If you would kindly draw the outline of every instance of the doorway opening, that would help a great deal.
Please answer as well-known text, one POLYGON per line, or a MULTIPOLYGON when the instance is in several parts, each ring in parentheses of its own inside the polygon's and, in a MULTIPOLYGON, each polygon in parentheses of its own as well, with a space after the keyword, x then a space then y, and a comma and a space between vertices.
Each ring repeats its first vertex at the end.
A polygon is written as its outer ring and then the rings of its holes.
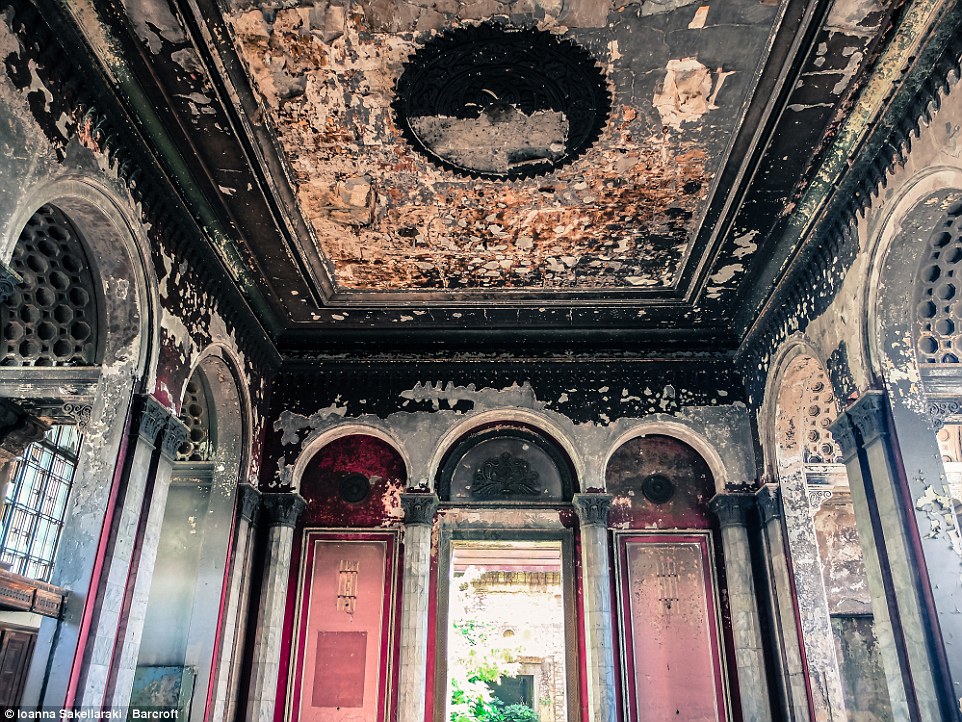
POLYGON ((566 601, 563 541, 553 540, 470 541, 452 540, 448 601, 446 722, 567 722, 569 673, 567 661, 570 635, 566 601))

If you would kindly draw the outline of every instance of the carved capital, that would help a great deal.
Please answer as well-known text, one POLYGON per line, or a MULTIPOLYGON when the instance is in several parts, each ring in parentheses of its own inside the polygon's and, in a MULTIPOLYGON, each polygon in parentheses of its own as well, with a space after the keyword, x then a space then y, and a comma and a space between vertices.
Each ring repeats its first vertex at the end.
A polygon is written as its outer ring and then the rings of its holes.
POLYGON ((13 293, 15 289, 23 280, 16 272, 5 264, 0 263, 0 303, 5 302, 13 293))
POLYGON ((161 451, 163 455, 172 461, 176 459, 177 453, 188 437, 189 430, 185 423, 173 415, 169 415, 164 430, 161 445, 161 451))
POLYGON ((765 484, 755 494, 757 504, 761 520, 764 525, 769 524, 772 520, 779 519, 782 514, 781 493, 777 484, 765 484))
POLYGON ((818 511, 822 504, 833 496, 833 491, 828 489, 816 488, 809 488, 808 491, 809 503, 813 514, 818 511))
POLYGON ((17 404, 5 399, 0 399, 0 465, 6 464, 19 458, 29 444, 41 440, 49 429, 51 425, 30 414, 17 404))
POLYGON ((150 444, 156 446, 159 435, 164 428, 170 415, 168 410, 152 397, 142 395, 140 404, 139 417, 137 421, 139 435, 150 444))
POLYGON ((722 527, 742 526, 746 524, 747 513, 755 503, 755 495, 743 493, 718 493, 710 500, 710 507, 712 511, 718 518, 722 527))
POLYGON ((859 432, 863 445, 867 445, 888 432, 886 420, 886 400, 884 392, 871 390, 865 392, 846 412, 859 432))
POLYGON ((250 523, 254 522, 255 516, 261 504, 261 494, 256 488, 249 484, 245 483, 238 484, 237 512, 240 517, 250 523))
POLYGON ((938 431, 943 427, 948 417, 953 416, 958 416, 962 411, 962 403, 953 399, 940 399, 937 398, 929 400, 927 411, 933 430, 938 431))
POLYGON ((572 499, 572 503, 575 509, 582 527, 591 526, 598 526, 607 528, 609 513, 613 497, 609 494, 597 493, 585 493, 583 494, 575 494, 572 499))
POLYGON ((281 526, 294 528, 299 517, 306 508, 306 501, 297 493, 266 493, 261 496, 261 502, 267 513, 270 526, 281 526))
POLYGON ((433 493, 406 493, 400 493, 400 501, 404 514, 404 524, 409 525, 432 525, 434 517, 438 504, 438 496, 433 493))
POLYGON ((842 451, 843 459, 847 461, 856 454, 857 448, 854 425, 847 412, 843 412, 838 415, 836 420, 828 427, 832 435, 842 451))

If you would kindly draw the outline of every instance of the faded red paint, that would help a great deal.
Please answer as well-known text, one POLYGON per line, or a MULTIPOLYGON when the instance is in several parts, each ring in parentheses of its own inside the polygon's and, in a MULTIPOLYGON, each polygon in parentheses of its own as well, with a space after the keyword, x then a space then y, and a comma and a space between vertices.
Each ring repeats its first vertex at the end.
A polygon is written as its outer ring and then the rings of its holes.
POLYGON ((713 518, 707 505, 715 492, 714 481, 707 464, 697 452, 682 441, 668 436, 653 435, 632 439, 620 447, 611 458, 606 473, 607 490, 614 498, 609 518, 610 525, 614 528, 653 529, 703 529, 711 527, 713 518), (676 490, 672 499, 663 504, 654 504, 643 496, 641 485, 643 480, 651 474, 664 475, 675 484, 676 490))
POLYGON ((404 462, 396 450, 382 440, 367 435, 353 435, 334 440, 311 459, 302 477, 300 492, 308 503, 300 523, 306 527, 379 527, 399 521, 401 515, 393 516, 389 510, 397 508, 396 494, 405 488, 407 478, 404 462), (339 495, 338 485, 343 474, 359 473, 371 480, 371 491, 366 500, 358 503, 345 502, 339 495))
POLYGON ((727 720, 724 675, 721 660, 709 537, 702 533, 689 535, 667 534, 643 534, 619 537, 617 553, 621 561, 621 611, 626 655, 634 662, 626 666, 629 722, 660 721, 681 715, 678 719, 727 720), (677 567, 671 571, 664 566, 666 558, 677 567))

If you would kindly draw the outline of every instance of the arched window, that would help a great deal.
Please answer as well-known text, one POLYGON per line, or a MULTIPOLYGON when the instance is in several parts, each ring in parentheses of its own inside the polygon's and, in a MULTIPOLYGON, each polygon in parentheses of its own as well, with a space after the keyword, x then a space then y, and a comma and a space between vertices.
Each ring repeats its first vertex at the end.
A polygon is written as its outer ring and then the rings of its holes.
POLYGON ((574 490, 574 474, 571 463, 556 444, 544 436, 524 426, 497 424, 475 430, 460 440, 449 452, 442 463, 438 483, 438 495, 441 500, 461 504, 486 503, 516 503, 533 504, 570 501, 574 490))
POLYGON ((12 294, 0 306, 0 324, 3 330, 0 342, 0 366, 87 366, 96 363, 98 352, 97 298, 90 262, 79 236, 62 212, 52 206, 43 206, 31 218, 20 234, 10 265, 22 279, 12 294))

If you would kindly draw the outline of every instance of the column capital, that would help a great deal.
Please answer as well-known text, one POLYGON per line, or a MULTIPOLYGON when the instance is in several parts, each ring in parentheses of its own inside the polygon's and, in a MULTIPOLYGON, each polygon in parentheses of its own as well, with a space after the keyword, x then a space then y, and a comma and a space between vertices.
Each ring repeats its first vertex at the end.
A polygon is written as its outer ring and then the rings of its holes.
POLYGON ((261 496, 261 502, 267 513, 270 526, 281 526, 293 528, 296 524, 299 517, 306 508, 306 502, 299 494, 284 492, 278 493, 266 493, 261 496))
POLYGON ((710 501, 709 505, 711 510, 718 518, 722 527, 745 526, 747 514, 755 503, 755 495, 746 493, 733 493, 723 492, 715 495, 710 501))
POLYGON ((139 396, 137 426, 138 434, 151 445, 156 446, 158 439, 170 416, 169 410, 150 395, 139 396))
POLYGON ((171 461, 176 460, 177 453, 188 437, 189 430, 185 423, 173 415, 168 415, 164 429, 161 444, 161 453, 171 461))
POLYGON ((256 514, 261 504, 261 499, 262 495, 253 485, 246 483, 239 483, 237 489, 238 498, 237 503, 237 512, 240 517, 252 524, 256 514))
POLYGON ((31 443, 41 440, 49 429, 50 425, 29 413, 19 405, 7 399, 0 399, 0 465, 8 463, 20 457, 27 446, 31 443))
POLYGON ((609 513, 613 496, 605 493, 580 493, 573 496, 572 501, 582 527, 591 526, 598 526, 607 528, 609 513))
POLYGON ((838 415, 836 420, 830 424, 828 428, 833 437, 840 447, 845 461, 847 462, 856 454, 857 448, 857 444, 855 434, 855 427, 847 411, 844 411, 838 415))
POLYGON ((886 393, 876 390, 867 390, 845 411, 859 432, 863 445, 868 444, 880 437, 888 434, 886 419, 886 393))
POLYGON ((400 496, 400 501, 404 514, 404 524, 409 525, 432 525, 439 499, 435 493, 402 492, 400 496))
POLYGON ((766 525, 773 520, 782 517, 782 509, 780 488, 777 484, 772 483, 765 484, 755 492, 755 498, 762 524, 766 525))

